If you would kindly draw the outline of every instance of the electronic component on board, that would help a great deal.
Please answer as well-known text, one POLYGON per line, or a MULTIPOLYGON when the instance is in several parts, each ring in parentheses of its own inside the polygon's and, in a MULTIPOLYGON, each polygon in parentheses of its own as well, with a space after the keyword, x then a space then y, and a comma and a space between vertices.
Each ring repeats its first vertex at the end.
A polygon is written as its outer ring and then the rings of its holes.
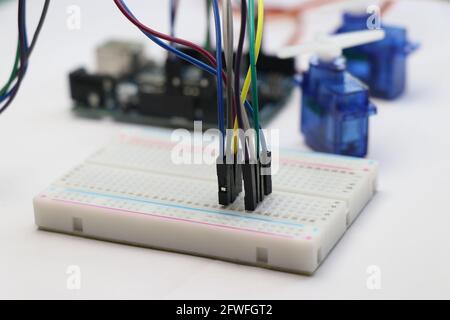
MULTIPOLYGON (((71 97, 74 102, 74 110, 77 115, 94 118, 99 118, 109 115, 118 121, 192 128, 193 121, 202 121, 205 129, 217 126, 217 118, 215 77, 186 62, 169 55, 162 66, 158 64, 144 55, 143 46, 133 42, 118 40, 111 40, 99 46, 96 51, 97 69, 91 73, 82 68, 78 68, 69 74, 71 97), (100 82, 113 80, 111 89, 104 90, 100 82)), ((266 123, 282 109, 294 88, 292 77, 295 73, 295 59, 284 60, 261 52, 260 56, 259 89, 261 122, 266 123)), ((195 51, 184 48, 177 48, 183 52, 200 59, 202 58, 195 51)), ((243 61, 243 65, 249 65, 247 56, 243 61)))
POLYGON ((141 43, 128 41, 111 40, 98 47, 96 53, 97 73, 107 75, 118 78, 134 74, 145 64, 144 47, 141 43))
POLYGON ((98 109, 110 109, 114 107, 116 99, 115 91, 116 85, 116 79, 108 75, 90 74, 84 69, 80 68, 69 74, 71 97, 81 105, 87 108, 98 109))

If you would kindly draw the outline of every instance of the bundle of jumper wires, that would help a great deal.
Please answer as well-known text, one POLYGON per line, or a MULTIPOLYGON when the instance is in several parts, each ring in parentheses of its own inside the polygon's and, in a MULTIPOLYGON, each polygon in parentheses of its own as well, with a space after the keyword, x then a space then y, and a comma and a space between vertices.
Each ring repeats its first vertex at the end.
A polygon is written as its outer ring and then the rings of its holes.
MULTIPOLYGON (((257 0, 257 7, 254 0, 241 0, 241 21, 236 53, 234 52, 233 25, 233 12, 231 0, 222 0, 222 18, 221 18, 218 0, 207 0, 207 8, 212 8, 214 19, 216 47, 215 54, 204 48, 189 41, 175 37, 171 27, 171 35, 164 34, 153 29, 140 22, 122 0, 113 0, 117 6, 127 19, 145 34, 152 41, 172 54, 186 61, 215 76, 217 81, 217 94, 218 128, 221 134, 219 154, 217 161, 218 191, 219 204, 226 205, 233 203, 242 190, 242 180, 245 188, 245 210, 254 211, 264 197, 272 192, 272 185, 270 169, 271 165, 271 154, 266 145, 259 121, 258 90, 258 85, 256 63, 261 48, 264 19, 264 0, 257 0), (242 85, 241 71, 246 34, 248 38, 250 65, 242 85), (197 59, 179 49, 174 44, 190 48, 200 53, 204 60, 197 59), (251 86, 251 104, 246 100, 251 86)), ((171 0, 171 18, 172 24, 175 18, 178 1, 171 0)))
POLYGON ((28 43, 28 39, 26 27, 26 0, 18 0, 18 41, 15 59, 11 73, 7 81, 0 90, 0 114, 8 108, 16 96, 21 85, 26 72, 30 56, 34 48, 43 25, 48 9, 50 2, 50 0, 45 1, 39 21, 30 44, 28 43))

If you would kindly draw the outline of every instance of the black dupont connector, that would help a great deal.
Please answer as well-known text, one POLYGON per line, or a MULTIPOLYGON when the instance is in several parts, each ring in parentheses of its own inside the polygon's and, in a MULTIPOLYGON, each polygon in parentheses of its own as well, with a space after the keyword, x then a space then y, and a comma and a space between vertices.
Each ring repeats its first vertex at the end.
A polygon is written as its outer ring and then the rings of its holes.
POLYGON ((263 186, 264 194, 268 195, 272 193, 272 174, 271 169, 272 159, 272 155, 270 151, 263 151, 260 156, 261 174, 261 178, 263 182, 263 186))
POLYGON ((245 204, 245 210, 250 211, 254 211, 259 203, 258 198, 259 198, 259 194, 257 180, 258 164, 254 163, 251 163, 247 160, 243 165, 242 171, 243 173, 245 196, 244 200, 245 204))
POLYGON ((226 206, 233 203, 242 190, 242 177, 241 166, 235 162, 227 163, 226 157, 218 157, 216 165, 218 180, 218 192, 219 204, 226 206))
POLYGON ((258 204, 264 200, 264 197, 272 193, 271 160, 271 151, 261 152, 260 157, 256 163, 251 163, 250 161, 246 161, 242 168, 243 174, 245 193, 245 210, 249 211, 253 211, 257 208, 258 204))
POLYGON ((233 167, 234 173, 234 180, 233 195, 234 199, 236 199, 242 191, 242 182, 243 178, 242 173, 242 164, 239 162, 237 154, 234 157, 234 169, 233 167))
POLYGON ((232 173, 233 166, 225 163, 225 158, 218 157, 216 166, 218 179, 218 194, 219 204, 224 205, 229 205, 232 201, 232 193, 233 171, 232 173))
POLYGON ((264 200, 264 197, 272 193, 272 188, 271 165, 272 160, 270 151, 266 151, 261 153, 257 161, 246 160, 242 165, 235 154, 232 163, 227 163, 227 157, 219 157, 217 160, 218 192, 219 204, 226 206, 234 202, 242 191, 242 179, 244 182, 244 189, 245 193, 244 202, 246 211, 253 211, 257 208, 258 204, 264 200))

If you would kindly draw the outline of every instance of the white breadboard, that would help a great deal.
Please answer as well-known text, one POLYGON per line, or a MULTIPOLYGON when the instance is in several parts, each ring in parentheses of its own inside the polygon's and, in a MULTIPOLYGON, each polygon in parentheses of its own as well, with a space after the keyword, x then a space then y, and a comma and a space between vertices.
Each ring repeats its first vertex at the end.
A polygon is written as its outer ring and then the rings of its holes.
POLYGON ((292 151, 283 151, 280 158, 280 170, 273 178, 274 193, 264 200, 254 212, 245 212, 242 194, 229 208, 218 205, 215 165, 177 165, 172 162, 170 156, 173 145, 168 138, 144 132, 124 134, 57 181, 34 199, 35 218, 37 226, 42 229, 99 239, 204 256, 298 273, 313 273, 371 198, 376 189, 377 164, 372 161, 292 151))

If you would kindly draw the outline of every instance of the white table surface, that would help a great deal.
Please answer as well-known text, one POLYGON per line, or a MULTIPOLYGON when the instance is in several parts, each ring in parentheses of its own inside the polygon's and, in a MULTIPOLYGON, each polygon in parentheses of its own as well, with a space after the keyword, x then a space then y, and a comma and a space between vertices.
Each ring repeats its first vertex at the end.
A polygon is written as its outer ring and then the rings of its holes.
MULTIPOLYGON (((67 74, 76 67, 85 64, 94 67, 94 47, 109 37, 133 38, 147 43, 147 53, 162 58, 163 52, 148 41, 122 17, 111 1, 59 0, 52 2, 47 20, 29 66, 28 73, 16 101, 0 118, 0 298, 287 298, 450 298, 450 204, 450 81, 450 3, 434 1, 402 1, 386 16, 386 20, 408 26, 411 38, 420 42, 423 47, 409 59, 409 89, 404 97, 393 103, 376 101, 380 113, 371 119, 369 157, 380 162, 379 192, 312 278, 185 255, 128 246, 39 231, 34 224, 32 197, 69 169, 105 144, 121 130, 134 126, 105 121, 100 122, 77 118, 70 112, 71 102, 69 98, 67 74), (68 290, 66 269, 70 264, 81 267, 81 290, 68 290), (73 3, 81 8, 81 30, 69 30, 66 25, 68 7, 73 3), (381 272, 381 290, 371 290, 365 285, 368 278, 367 267, 377 265, 381 272)), ((16 5, 14 1, 0 6, 2 45, 0 49, 0 77, 5 80, 11 65, 16 42, 16 5)), ((307 150, 299 131, 299 95, 297 91, 286 109, 272 122, 271 127, 281 129, 282 145, 307 150)), ((199 42, 203 37, 203 18, 199 0, 183 1, 179 21, 179 34, 199 42)), ((130 1, 130 5, 146 22, 159 29, 167 30, 167 2, 130 1)), ((338 21, 338 15, 326 12, 310 14, 307 20, 306 39, 319 30, 331 30, 338 21)), ((284 40, 274 36, 290 26, 281 24, 268 27, 268 36, 274 48, 284 40)), ((29 20, 38 15, 41 1, 29 1, 29 20)))

